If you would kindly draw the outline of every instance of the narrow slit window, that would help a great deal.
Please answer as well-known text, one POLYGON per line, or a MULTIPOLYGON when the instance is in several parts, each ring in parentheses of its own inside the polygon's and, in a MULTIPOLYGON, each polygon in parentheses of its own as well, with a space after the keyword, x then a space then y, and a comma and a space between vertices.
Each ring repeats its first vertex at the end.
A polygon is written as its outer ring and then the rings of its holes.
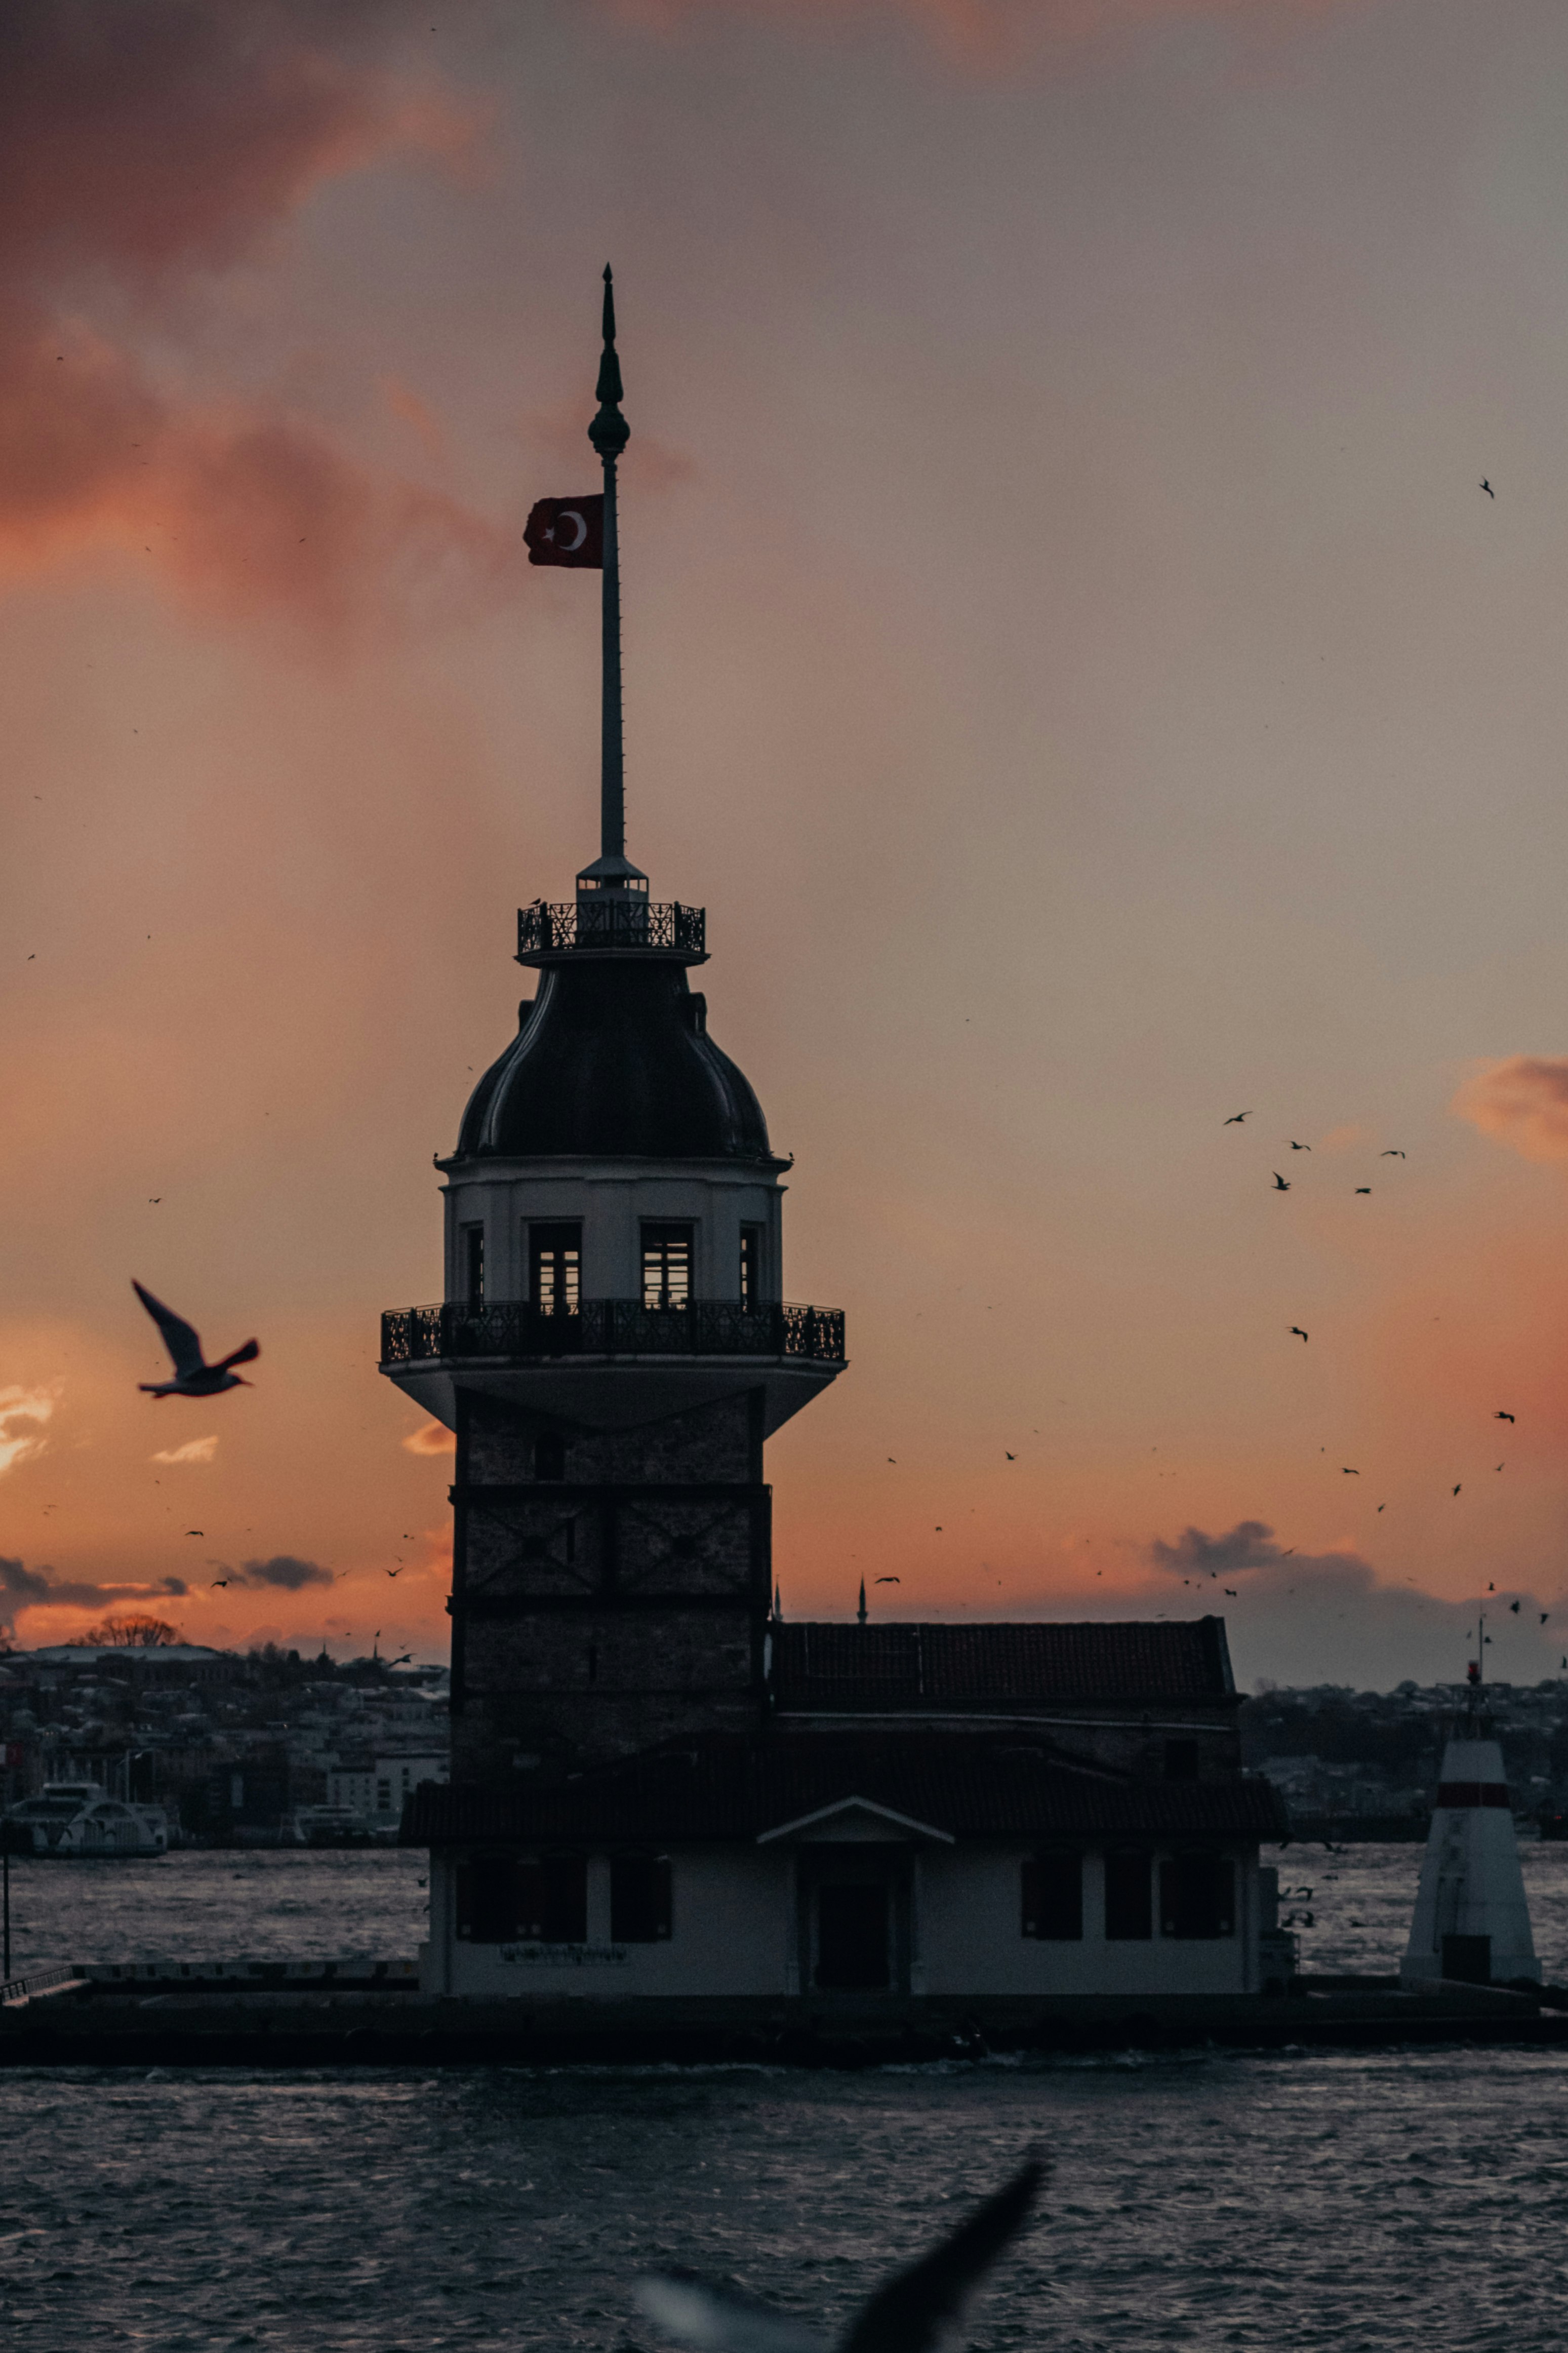
POLYGON ((536 1310, 548 1314, 577 1314, 580 1306, 581 1226, 576 1223, 532 1223, 529 1229, 530 1301, 536 1310))
POLYGON ((745 1224, 741 1227, 740 1244, 740 1295, 742 1307, 748 1312, 753 1311, 761 1304, 762 1292, 761 1282, 763 1241, 763 1228, 753 1224, 745 1224))
POLYGON ((484 1229, 481 1223, 465 1225, 461 1230, 461 1277, 464 1303, 471 1310, 483 1309, 485 1295, 484 1229))
POLYGON ((685 1308, 690 1302, 694 1229, 689 1223, 647 1223, 642 1229, 643 1306, 647 1309, 685 1308))

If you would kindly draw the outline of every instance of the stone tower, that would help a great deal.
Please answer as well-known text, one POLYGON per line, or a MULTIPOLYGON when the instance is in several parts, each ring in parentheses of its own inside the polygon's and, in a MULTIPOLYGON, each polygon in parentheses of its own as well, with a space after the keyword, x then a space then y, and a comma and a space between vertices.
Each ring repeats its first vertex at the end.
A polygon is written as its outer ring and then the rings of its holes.
MULTIPOLYGON (((649 902, 647 880, 624 855, 616 466, 627 439, 607 270, 604 352, 591 438, 605 467, 602 519, 605 691, 601 856, 578 876, 573 902, 537 902, 519 913, 518 962, 540 975, 514 1039, 473 1091, 446 1178, 445 1301, 383 1316, 382 1371, 457 1435, 452 1619, 453 1778, 515 1786, 516 1770, 555 1772, 701 1731, 752 1729, 762 1721, 773 1570, 763 1440, 843 1368, 843 1316, 783 1302, 781 1172, 752 1088, 708 1035, 706 1001, 688 977, 706 959, 704 911, 649 902)), ((574 562, 586 533, 587 499, 570 508, 574 562)))

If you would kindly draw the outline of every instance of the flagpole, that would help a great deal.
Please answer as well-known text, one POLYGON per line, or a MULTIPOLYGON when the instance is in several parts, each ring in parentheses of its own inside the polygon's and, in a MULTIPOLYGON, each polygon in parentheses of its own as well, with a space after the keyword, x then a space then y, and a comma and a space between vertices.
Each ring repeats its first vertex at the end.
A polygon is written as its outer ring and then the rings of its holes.
POLYGON ((587 435, 602 460, 604 475, 601 856, 606 860, 625 858, 625 830, 616 463, 629 438, 629 429, 618 406, 624 392, 616 351, 612 269, 607 264, 604 271, 603 349, 596 388, 599 408, 587 435))

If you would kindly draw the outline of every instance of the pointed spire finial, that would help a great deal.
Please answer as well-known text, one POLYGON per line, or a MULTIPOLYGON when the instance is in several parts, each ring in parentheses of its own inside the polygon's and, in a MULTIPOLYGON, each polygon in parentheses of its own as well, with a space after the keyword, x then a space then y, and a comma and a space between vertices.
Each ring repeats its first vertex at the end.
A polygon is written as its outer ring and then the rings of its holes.
POLYGON ((604 274, 603 336, 604 343, 595 391, 601 407, 588 428, 588 438, 602 459, 611 463, 623 452, 629 439, 629 428, 618 406, 625 393, 616 347, 616 329, 612 269, 606 265, 604 274))
POLYGON ((858 1622, 863 1626, 867 1623, 867 1608, 865 1580, 863 1575, 859 1582, 858 1612, 858 1622))
POLYGON ((779 1585, 776 1581, 773 1591, 773 1616, 775 1623, 782 1623, 782 1601, 781 1589, 779 1585))

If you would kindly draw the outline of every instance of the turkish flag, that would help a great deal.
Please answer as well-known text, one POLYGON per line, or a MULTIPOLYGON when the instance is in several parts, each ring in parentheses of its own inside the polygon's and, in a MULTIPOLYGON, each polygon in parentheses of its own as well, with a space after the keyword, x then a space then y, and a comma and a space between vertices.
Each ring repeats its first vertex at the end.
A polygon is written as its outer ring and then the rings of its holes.
POLYGON ((603 568, 603 494, 584 497, 544 499, 535 503, 527 520, 523 535, 530 551, 530 564, 584 568, 603 568))

